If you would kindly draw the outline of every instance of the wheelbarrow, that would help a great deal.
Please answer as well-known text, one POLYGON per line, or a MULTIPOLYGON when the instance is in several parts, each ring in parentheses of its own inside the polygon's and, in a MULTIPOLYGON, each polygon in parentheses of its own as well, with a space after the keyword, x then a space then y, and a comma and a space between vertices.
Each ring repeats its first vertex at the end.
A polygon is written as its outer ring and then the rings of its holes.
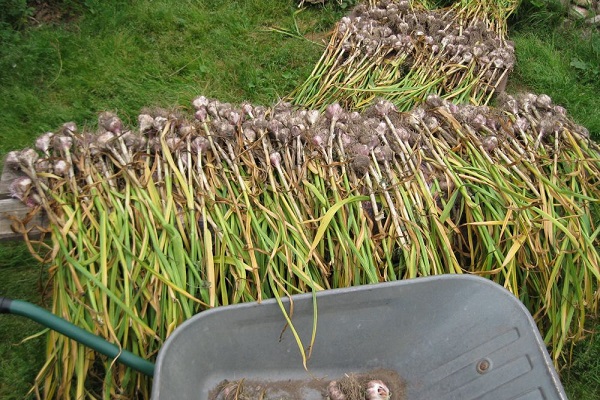
MULTIPOLYGON (((0 299, 0 311, 29 317, 141 372, 153 376, 152 399, 231 399, 220 392, 235 387, 238 391, 244 382, 252 388, 262 388, 262 395, 270 393, 274 398, 315 399, 334 398, 331 392, 332 384, 353 377, 390 380, 391 399, 423 400, 466 399, 490 399, 533 400, 566 399, 566 395, 538 330, 529 312, 509 291, 486 279, 464 275, 437 276, 323 291, 315 294, 318 316, 316 336, 306 370, 302 364, 299 348, 276 301, 272 299, 256 303, 247 303, 220 307, 199 313, 179 326, 160 349, 155 365, 80 329, 36 306, 21 301, 0 299)), ((292 322, 303 342, 310 341, 314 318, 314 299, 312 293, 292 296, 293 308, 292 322)), ((289 299, 283 299, 284 305, 289 306, 289 299)))

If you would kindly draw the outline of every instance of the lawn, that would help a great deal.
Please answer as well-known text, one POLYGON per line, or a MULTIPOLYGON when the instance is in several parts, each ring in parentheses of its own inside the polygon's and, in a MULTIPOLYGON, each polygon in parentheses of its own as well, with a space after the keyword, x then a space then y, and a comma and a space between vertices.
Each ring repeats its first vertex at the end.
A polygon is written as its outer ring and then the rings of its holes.
MULTIPOLYGON (((287 94, 307 77, 323 50, 322 41, 345 11, 332 1, 324 8, 311 7, 299 13, 293 0, 246 0, 237 2, 145 0, 133 2, 117 0, 76 2, 64 0, 45 2, 51 12, 42 15, 31 10, 11 18, 2 17, 0 30, 0 159, 10 150, 30 146, 40 133, 56 129, 65 121, 74 121, 80 126, 94 126, 99 111, 113 110, 133 125, 143 107, 190 108, 190 100, 200 94, 235 103, 246 101, 270 105, 287 94)), ((600 34, 574 23, 563 26, 561 9, 530 2, 512 22, 510 36, 516 43, 517 65, 509 85, 509 90, 526 89, 548 94, 596 137, 600 137, 600 76, 596 68, 600 63, 600 34), (542 28, 551 22, 552 29, 542 28)), ((41 326, 13 316, 0 316, 0 399, 24 399, 44 359, 45 345, 41 326)), ((0 295, 27 300, 44 305, 44 267, 29 256, 25 246, 19 243, 1 243, 0 248, 0 295)), ((576 346, 571 368, 563 371, 563 381, 571 399, 600 399, 600 341, 591 338, 576 346)), ((11 3, 0 0, 0 5, 11 3)))

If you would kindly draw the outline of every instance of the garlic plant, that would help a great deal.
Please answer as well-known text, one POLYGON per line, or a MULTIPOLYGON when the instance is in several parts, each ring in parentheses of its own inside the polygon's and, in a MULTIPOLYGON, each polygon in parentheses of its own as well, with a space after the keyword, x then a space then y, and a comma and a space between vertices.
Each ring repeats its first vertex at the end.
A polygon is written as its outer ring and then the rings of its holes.
MULTIPOLYGON (((586 316, 598 307, 599 254, 597 249, 599 228, 593 216, 600 214, 600 154, 585 129, 577 125, 546 95, 525 94, 500 98, 498 107, 457 105, 433 94, 411 112, 400 112, 392 102, 380 98, 359 114, 332 103, 323 110, 296 108, 285 102, 269 107, 247 104, 234 105, 201 96, 193 101, 194 115, 182 111, 146 110, 140 115, 138 129, 127 127, 115 114, 102 113, 96 133, 69 124, 36 140, 36 148, 9 153, 5 164, 24 173, 12 186, 14 196, 48 216, 47 241, 40 241, 39 257, 49 261, 53 292, 52 312, 147 359, 153 359, 164 340, 188 317, 210 307, 327 289, 445 273, 473 273, 493 279, 514 293, 533 312, 558 365, 569 341, 582 336, 586 316)), ((94 365, 94 375, 102 380, 103 396, 123 398, 149 394, 149 380, 51 332, 47 352, 48 360, 38 377, 38 386, 49 398, 99 396, 87 383, 94 365)), ((308 363, 307 343, 299 343, 302 362, 308 363)), ((290 332, 294 333, 293 318, 284 309, 290 332)))
POLYGON ((429 9, 420 2, 382 0, 361 3, 337 24, 327 47, 309 78, 289 95, 293 103, 304 107, 321 109, 332 102, 338 102, 346 108, 360 110, 367 108, 375 98, 382 97, 391 101, 401 110, 406 111, 421 103, 432 93, 457 102, 486 104, 497 89, 504 85, 515 61, 513 43, 505 39, 506 18, 516 6, 516 1, 499 2, 463 0, 445 9, 429 9))

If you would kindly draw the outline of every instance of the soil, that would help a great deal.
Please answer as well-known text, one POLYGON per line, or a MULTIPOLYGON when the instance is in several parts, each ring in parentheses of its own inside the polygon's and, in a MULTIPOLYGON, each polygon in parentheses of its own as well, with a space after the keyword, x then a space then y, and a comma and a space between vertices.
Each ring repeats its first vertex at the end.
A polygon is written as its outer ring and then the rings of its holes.
POLYGON ((315 378, 303 380, 284 380, 278 381, 256 380, 221 381, 209 394, 209 400, 247 400, 314 399, 343 400, 364 400, 367 383, 372 380, 382 380, 391 392, 390 400, 405 400, 405 384, 397 372, 389 369, 377 369, 364 373, 347 373, 334 379, 328 378, 315 378))
POLYGON ((82 10, 77 10, 73 7, 68 5, 63 4, 59 1, 29 0, 28 5, 32 10, 32 14, 30 18, 30 23, 35 26, 66 22, 72 22, 77 18, 77 14, 82 10))

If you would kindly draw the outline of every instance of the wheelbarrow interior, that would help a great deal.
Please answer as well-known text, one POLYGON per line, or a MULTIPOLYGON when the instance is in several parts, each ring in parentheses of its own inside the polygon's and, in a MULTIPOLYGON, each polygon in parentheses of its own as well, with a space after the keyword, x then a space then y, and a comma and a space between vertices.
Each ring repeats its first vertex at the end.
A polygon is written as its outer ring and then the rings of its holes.
MULTIPOLYGON (((359 374, 377 370, 396 371, 403 382, 402 393, 392 393, 392 399, 518 399, 523 400, 546 399, 567 399, 542 339, 531 316, 521 302, 502 287, 488 280, 472 276, 444 275, 432 277, 323 291, 316 294, 317 314, 316 336, 306 370, 303 366, 299 348, 279 306, 274 300, 221 307, 200 313, 184 323, 171 335, 159 352, 153 384, 153 399, 208 399, 221 382, 246 380, 270 382, 317 380, 328 382, 350 374, 359 374)), ((292 322, 305 346, 309 345, 313 327, 314 305, 312 293, 292 296, 292 322)), ((304 399, 324 399, 322 392, 308 388, 300 396, 304 399)), ((290 301, 285 298, 284 303, 289 311, 290 301)))

